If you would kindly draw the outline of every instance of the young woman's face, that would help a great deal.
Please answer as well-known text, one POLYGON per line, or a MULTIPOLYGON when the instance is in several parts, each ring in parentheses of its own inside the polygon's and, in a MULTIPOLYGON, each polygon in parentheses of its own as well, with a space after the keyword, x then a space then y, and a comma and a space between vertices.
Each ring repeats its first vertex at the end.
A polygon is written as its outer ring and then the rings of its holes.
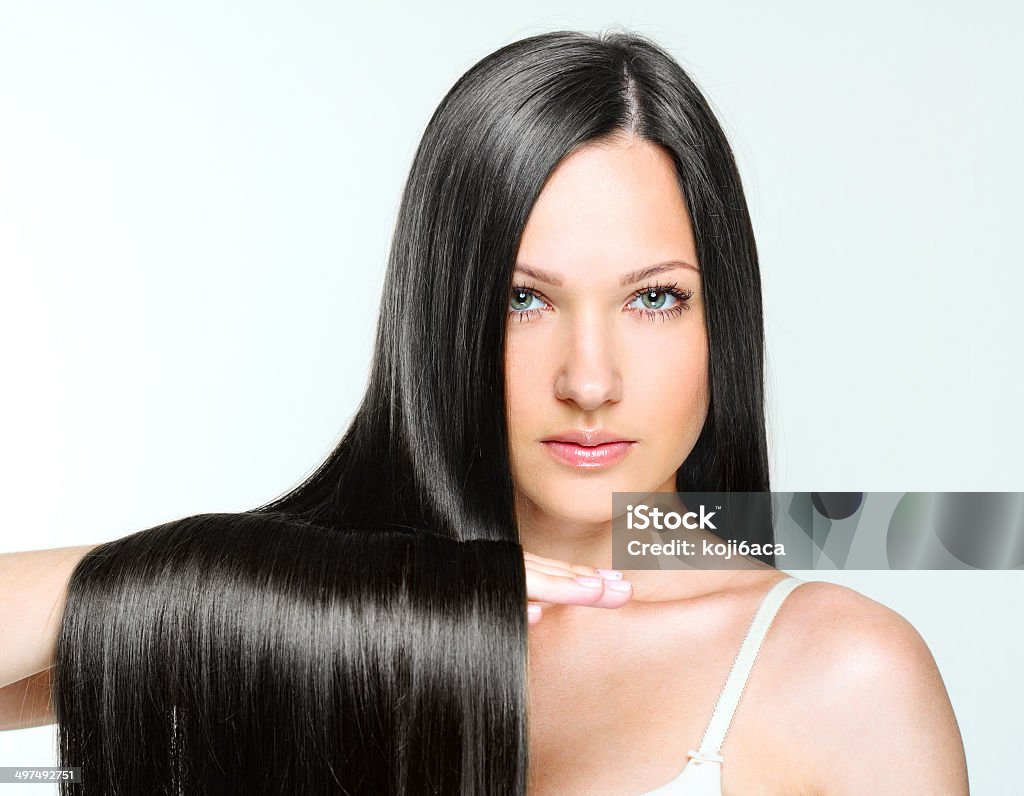
POLYGON ((675 472, 691 451, 705 422, 709 404, 707 335, 699 266, 688 212, 669 155, 657 145, 634 139, 632 143, 591 145, 566 158, 553 173, 532 210, 521 241, 510 300, 505 358, 510 455, 520 517, 524 510, 570 521, 605 522, 611 518, 612 491, 675 491, 675 472), (570 444, 571 433, 598 430, 626 443, 592 446, 570 444))

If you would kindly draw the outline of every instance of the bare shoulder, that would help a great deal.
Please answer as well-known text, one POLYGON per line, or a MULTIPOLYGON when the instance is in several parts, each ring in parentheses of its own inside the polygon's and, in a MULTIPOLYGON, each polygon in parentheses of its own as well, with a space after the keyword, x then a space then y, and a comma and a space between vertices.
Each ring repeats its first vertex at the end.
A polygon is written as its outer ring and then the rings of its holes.
POLYGON ((966 794, 968 790, 965 758, 960 733, 943 680, 925 640, 907 619, 895 611, 845 586, 810 580, 794 590, 787 599, 772 631, 778 695, 814 791, 827 795, 870 792, 876 794, 903 793, 966 794))
POLYGON ((876 665, 885 661, 892 663, 895 657, 910 656, 922 663, 932 658, 923 639, 910 622, 894 610, 848 587, 823 581, 807 581, 794 590, 785 602, 785 613, 780 615, 780 621, 788 625, 784 635, 789 642, 815 644, 821 653, 835 653, 847 667, 858 662, 876 665), (861 662, 859 655, 867 656, 861 662))

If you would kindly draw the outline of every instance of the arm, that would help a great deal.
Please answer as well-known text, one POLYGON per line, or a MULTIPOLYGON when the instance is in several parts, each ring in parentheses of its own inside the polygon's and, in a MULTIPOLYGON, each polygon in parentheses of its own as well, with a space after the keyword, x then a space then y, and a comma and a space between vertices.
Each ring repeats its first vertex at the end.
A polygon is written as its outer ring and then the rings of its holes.
POLYGON ((0 731, 29 728, 55 723, 50 700, 51 676, 52 668, 48 668, 0 689, 0 731))
POLYGON ((27 697, 37 704, 41 686, 49 680, 48 668, 53 664, 57 636, 70 574, 82 556, 97 545, 79 546, 0 554, 0 675, 0 730, 39 724, 21 724, 20 707, 27 697))

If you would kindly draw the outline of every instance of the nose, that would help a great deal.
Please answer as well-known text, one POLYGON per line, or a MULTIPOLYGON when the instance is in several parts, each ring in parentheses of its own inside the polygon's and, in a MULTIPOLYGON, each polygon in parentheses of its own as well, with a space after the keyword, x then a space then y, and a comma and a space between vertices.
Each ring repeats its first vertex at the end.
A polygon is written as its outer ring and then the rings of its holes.
POLYGON ((563 356, 554 385, 555 394, 558 399, 574 403, 585 412, 593 411, 607 403, 620 401, 622 396, 622 379, 618 364, 617 343, 607 322, 594 313, 589 317, 578 318, 568 326, 562 347, 563 356))

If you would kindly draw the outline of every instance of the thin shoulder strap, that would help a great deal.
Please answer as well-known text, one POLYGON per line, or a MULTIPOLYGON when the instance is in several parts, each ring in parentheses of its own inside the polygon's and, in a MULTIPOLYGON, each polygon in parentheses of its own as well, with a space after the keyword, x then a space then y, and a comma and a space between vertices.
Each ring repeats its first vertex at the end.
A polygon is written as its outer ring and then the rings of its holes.
POLYGON ((697 752, 691 751, 689 757, 722 763, 721 750, 725 737, 762 643, 782 603, 791 592, 805 581, 791 576, 778 582, 767 591, 751 621, 715 707, 697 752))

